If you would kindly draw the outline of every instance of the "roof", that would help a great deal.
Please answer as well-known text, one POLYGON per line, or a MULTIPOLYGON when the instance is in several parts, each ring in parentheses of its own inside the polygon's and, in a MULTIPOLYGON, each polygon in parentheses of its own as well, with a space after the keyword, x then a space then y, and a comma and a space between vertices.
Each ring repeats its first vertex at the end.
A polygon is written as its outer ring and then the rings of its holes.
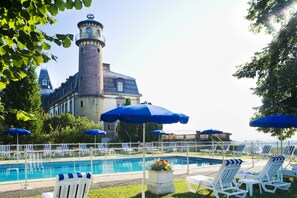
MULTIPOLYGON (((115 94, 120 96, 123 95, 136 95, 141 96, 141 94, 139 93, 135 78, 130 77, 125 75, 110 71, 110 65, 108 64, 103 64, 104 70, 103 69, 104 83, 104 94, 115 94), (116 90, 117 82, 123 82, 123 91, 120 92, 116 90)), ((60 87, 56 88, 49 96, 45 102, 46 102, 45 106, 49 106, 57 102, 72 93, 78 91, 78 79, 79 73, 74 74, 74 75, 69 77, 66 81, 67 82, 62 83, 60 87)))

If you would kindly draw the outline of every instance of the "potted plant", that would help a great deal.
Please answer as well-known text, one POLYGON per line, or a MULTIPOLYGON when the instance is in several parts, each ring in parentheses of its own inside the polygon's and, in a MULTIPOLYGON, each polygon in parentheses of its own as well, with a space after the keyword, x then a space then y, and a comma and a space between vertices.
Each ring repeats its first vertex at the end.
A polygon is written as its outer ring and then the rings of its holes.
POLYGON ((161 194, 165 194, 170 193, 175 191, 175 188, 173 184, 173 172, 172 167, 169 163, 168 160, 160 159, 156 159, 158 160, 154 160, 154 162, 150 164, 150 168, 148 174, 148 178, 147 182, 148 190, 153 193, 158 195, 161 194))

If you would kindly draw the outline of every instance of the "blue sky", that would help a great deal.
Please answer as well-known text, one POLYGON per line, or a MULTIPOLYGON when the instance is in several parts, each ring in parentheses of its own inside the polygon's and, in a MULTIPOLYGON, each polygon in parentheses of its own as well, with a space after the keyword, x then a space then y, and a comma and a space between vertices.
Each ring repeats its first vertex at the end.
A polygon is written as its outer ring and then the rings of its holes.
MULTIPOLYGON (((96 20, 104 25, 103 33, 106 38, 106 45, 103 51, 103 61, 110 64, 113 71, 136 78, 139 90, 142 95, 141 102, 148 101, 155 105, 162 106, 176 112, 180 112, 190 116, 190 122, 185 125, 178 124, 164 125, 165 130, 202 130, 212 128, 229 132, 233 134, 231 138, 237 140, 262 140, 267 139, 276 140, 268 135, 257 132, 254 128, 249 127, 249 120, 253 113, 253 107, 261 105, 260 99, 253 95, 250 88, 255 86, 255 80, 249 79, 238 80, 231 75, 236 71, 236 66, 248 62, 255 52, 259 51, 269 43, 271 38, 263 34, 253 34, 248 30, 249 23, 243 18, 247 13, 247 1, 229 0, 214 0, 210 1, 194 0, 152 0, 148 1, 142 0, 112 0, 108 1, 98 0, 93 0, 92 6, 78 11, 73 10, 60 13, 56 18, 58 22, 53 26, 42 27, 48 34, 65 33, 78 34, 77 22, 85 20, 88 13, 94 14, 96 20)), ((78 48, 73 41, 71 48, 66 49, 53 46, 50 52, 59 57, 57 62, 52 61, 43 66, 48 68, 53 86, 57 87, 69 77, 78 71, 78 48)))

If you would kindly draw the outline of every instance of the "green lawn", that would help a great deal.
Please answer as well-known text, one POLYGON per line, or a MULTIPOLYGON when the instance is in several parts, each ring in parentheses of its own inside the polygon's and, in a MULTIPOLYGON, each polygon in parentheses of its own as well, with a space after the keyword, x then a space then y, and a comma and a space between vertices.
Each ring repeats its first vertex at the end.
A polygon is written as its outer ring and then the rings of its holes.
MULTIPOLYGON (((128 185, 126 186, 115 187, 109 188, 91 189, 88 195, 89 198, 106 198, 104 197, 113 198, 141 198, 141 193, 142 185, 128 185)), ((185 180, 175 180, 174 183, 176 189, 174 193, 169 194, 158 197, 167 198, 187 198, 196 197, 210 198, 214 197, 213 191, 209 191, 203 188, 199 189, 198 193, 195 194, 188 191, 187 186, 185 180)), ((292 187, 287 191, 281 190, 277 190, 276 194, 262 192, 264 194, 260 194, 258 187, 254 187, 254 197, 265 198, 269 198, 273 197, 278 198, 297 198, 297 179, 290 178, 285 180, 292 182, 292 187)), ((146 191, 146 198, 156 198, 157 196, 146 191)), ((36 196, 33 198, 39 198, 42 196, 36 196)))

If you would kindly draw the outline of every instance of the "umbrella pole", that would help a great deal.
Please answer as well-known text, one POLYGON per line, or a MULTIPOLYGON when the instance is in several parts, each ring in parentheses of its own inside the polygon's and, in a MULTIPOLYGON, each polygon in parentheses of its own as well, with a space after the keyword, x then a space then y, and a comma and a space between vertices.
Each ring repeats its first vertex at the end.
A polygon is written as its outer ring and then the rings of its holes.
POLYGON ((18 136, 18 132, 17 134, 17 161, 19 161, 19 147, 18 136))
POLYGON ((94 141, 95 145, 94 146, 96 145, 96 135, 94 135, 94 141))
POLYGON ((142 186, 142 198, 145 198, 145 188, 144 190, 145 184, 145 123, 143 123, 143 171, 142 186))

